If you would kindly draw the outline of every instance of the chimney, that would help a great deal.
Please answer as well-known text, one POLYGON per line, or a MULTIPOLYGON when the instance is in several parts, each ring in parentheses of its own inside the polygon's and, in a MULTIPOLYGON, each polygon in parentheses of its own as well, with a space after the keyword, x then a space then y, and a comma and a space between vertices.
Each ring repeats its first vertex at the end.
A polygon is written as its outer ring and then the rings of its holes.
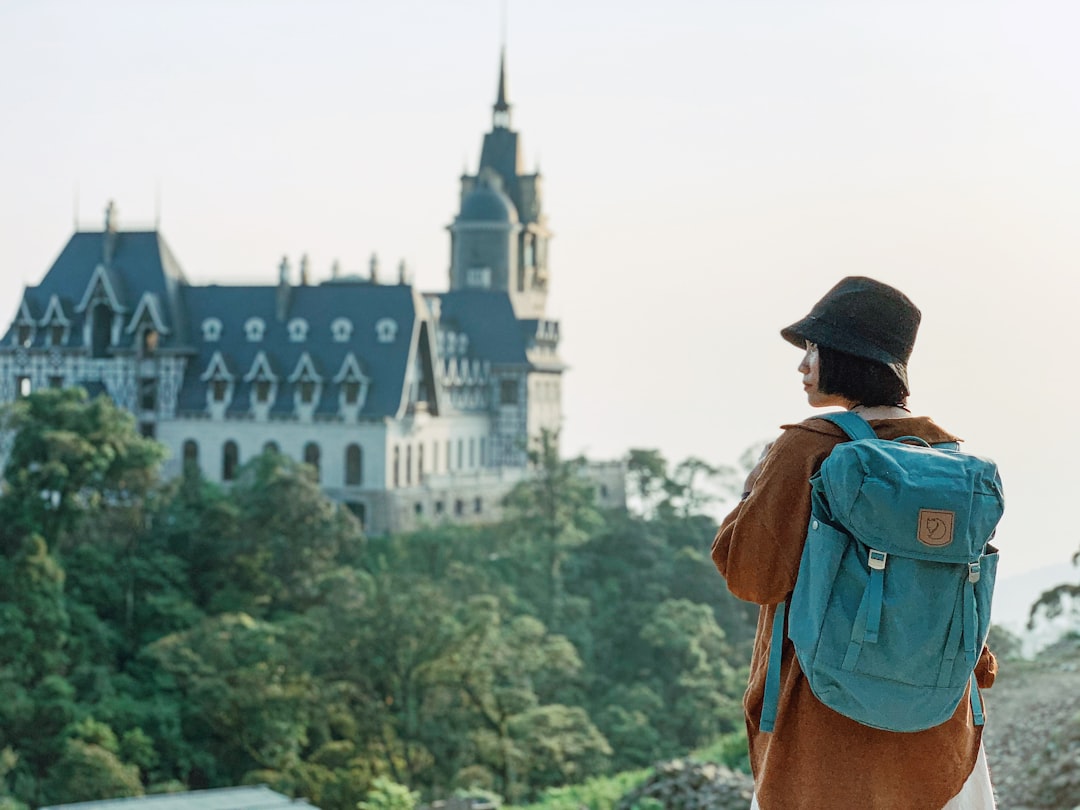
POLYGON ((116 206, 111 199, 106 206, 103 239, 103 264, 107 267, 111 267, 113 258, 115 254, 117 233, 116 212, 116 206))
POLYGON ((292 286, 289 278, 290 272, 289 262, 287 256, 283 256, 279 268, 279 281, 276 296, 276 315, 278 320, 284 322, 287 316, 291 297, 292 286))

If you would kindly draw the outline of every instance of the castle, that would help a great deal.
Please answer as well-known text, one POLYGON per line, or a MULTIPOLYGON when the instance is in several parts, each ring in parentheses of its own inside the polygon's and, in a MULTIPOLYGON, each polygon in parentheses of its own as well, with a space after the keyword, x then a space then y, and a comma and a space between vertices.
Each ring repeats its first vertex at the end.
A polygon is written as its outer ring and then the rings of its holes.
MULTIPOLYGON (((518 133, 512 129, 503 56, 491 131, 485 134, 477 173, 461 177, 460 209, 451 223, 449 291, 426 293, 413 288, 402 267, 394 280, 382 280, 374 257, 367 276, 341 274, 313 284, 304 258, 295 272, 283 259, 274 285, 253 286, 191 285, 158 230, 121 230, 110 202, 102 231, 76 231, 39 284, 26 289, 16 315, 0 345, 0 402, 7 402, 42 387, 83 386, 93 395, 104 394, 133 414, 142 433, 163 443, 170 452, 166 476, 195 464, 210 481, 230 482, 241 464, 269 447, 313 466, 326 493, 351 508, 371 533, 404 531, 439 521, 485 522, 498 516, 500 497, 530 472, 527 453, 544 431, 559 431, 564 366, 558 354, 560 323, 547 317, 549 229, 544 211, 541 174, 523 172, 518 133)), ((625 505, 622 465, 591 465, 601 506, 625 505)))

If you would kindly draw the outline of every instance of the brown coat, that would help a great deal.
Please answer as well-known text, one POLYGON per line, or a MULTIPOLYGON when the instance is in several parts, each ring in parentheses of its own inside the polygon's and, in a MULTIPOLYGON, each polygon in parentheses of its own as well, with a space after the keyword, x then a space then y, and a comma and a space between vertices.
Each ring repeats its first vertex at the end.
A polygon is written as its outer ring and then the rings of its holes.
MULTIPOLYGON (((869 728, 832 711, 814 697, 794 655, 790 640, 784 640, 778 714, 773 734, 759 731, 774 606, 791 595, 797 574, 810 512, 810 478, 834 446, 846 437, 838 427, 817 418, 787 426, 769 451, 752 491, 724 520, 712 546, 712 558, 735 596, 761 605, 744 706, 757 796, 762 810, 939 810, 960 790, 974 766, 981 740, 981 728, 973 725, 969 700, 962 700, 951 720, 923 732, 897 733, 869 728)), ((871 421, 878 436, 890 439, 914 434, 932 443, 957 440, 925 417, 871 421)), ((997 669, 995 658, 984 647, 976 671, 981 688, 991 686, 997 669)))

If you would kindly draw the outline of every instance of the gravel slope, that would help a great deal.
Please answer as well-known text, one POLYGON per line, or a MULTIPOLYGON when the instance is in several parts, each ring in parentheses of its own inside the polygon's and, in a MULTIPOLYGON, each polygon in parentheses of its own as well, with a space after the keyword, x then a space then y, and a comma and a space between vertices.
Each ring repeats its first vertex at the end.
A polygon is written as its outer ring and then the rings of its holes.
POLYGON ((998 678, 993 688, 984 692, 988 716, 984 740, 1000 810, 1072 810, 1080 805, 1080 642, 1073 640, 1044 652, 1037 661, 1006 661, 1001 663, 998 678))

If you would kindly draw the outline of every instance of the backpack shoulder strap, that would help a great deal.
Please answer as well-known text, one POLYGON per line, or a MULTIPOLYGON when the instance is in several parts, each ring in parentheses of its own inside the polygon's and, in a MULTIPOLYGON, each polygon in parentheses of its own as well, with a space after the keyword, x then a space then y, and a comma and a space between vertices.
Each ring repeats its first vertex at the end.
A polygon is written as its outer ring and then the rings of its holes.
POLYGON ((821 415, 816 417, 833 423, 842 429, 852 440, 871 439, 877 438, 876 434, 865 419, 858 414, 850 411, 841 411, 821 415))

